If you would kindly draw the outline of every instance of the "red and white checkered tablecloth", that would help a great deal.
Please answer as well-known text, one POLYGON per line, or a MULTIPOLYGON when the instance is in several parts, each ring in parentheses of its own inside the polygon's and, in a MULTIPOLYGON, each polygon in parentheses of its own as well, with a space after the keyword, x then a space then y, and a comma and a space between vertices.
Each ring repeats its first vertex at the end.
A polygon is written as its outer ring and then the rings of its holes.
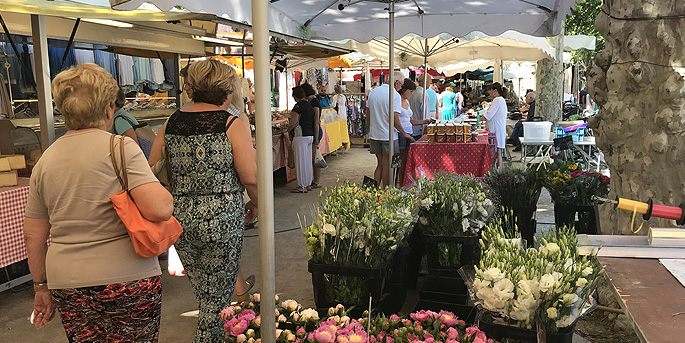
POLYGON ((25 245, 23 231, 23 223, 29 190, 29 178, 19 178, 19 185, 14 187, 0 187, 0 268, 23 260, 28 257, 25 245))
POLYGON ((489 171, 492 166, 494 156, 488 142, 488 137, 483 135, 478 137, 478 142, 464 143, 420 143, 411 144, 409 149, 403 187, 407 188, 411 187, 415 180, 424 177, 431 179, 439 172, 445 172, 461 174, 471 174, 477 177, 482 177, 489 171))

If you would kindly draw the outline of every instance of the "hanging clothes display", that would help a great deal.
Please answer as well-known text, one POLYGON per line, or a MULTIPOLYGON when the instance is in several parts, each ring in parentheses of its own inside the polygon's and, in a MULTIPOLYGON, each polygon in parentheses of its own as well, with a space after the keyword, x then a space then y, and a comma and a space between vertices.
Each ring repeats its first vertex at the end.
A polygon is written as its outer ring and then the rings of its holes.
POLYGON ((347 104, 348 114, 348 126, 349 134, 355 136, 363 136, 367 133, 364 114, 366 103, 365 96, 355 95, 349 95, 347 104))
POLYGON ((23 94, 28 94, 33 98, 36 94, 36 84, 34 76, 32 60, 32 50, 25 43, 22 47, 22 51, 20 55, 21 60, 24 64, 25 68, 21 68, 21 65, 17 65, 21 70, 19 82, 20 89, 23 94))
MULTIPOLYGON (((72 66, 77 64, 74 53, 74 49, 70 49, 66 56, 63 64, 62 62, 66 49, 64 48, 53 46, 49 46, 48 51, 51 79, 53 79, 60 72, 69 68, 72 66)), ((59 40, 52 40, 48 39, 48 44, 64 44, 64 42, 59 40)))
POLYGON ((338 74, 338 73, 332 70, 333 69, 328 69, 327 78, 327 83, 326 85, 328 94, 335 94, 334 86, 338 84, 339 81, 338 74))
POLYGON ((89 63, 95 63, 95 56, 93 50, 74 49, 74 56, 76 65, 81 65, 89 63))
POLYGON ((112 53, 105 51, 99 50, 95 50, 95 63, 107 71, 118 81, 118 75, 116 67, 116 55, 112 53))
POLYGON ((165 80, 164 73, 164 67, 161 60, 159 59, 152 58, 151 60, 150 58, 151 81, 158 85, 159 85, 163 84, 165 80))
POLYGON ((132 56, 119 55, 119 64, 120 86, 134 86, 133 57, 132 56))

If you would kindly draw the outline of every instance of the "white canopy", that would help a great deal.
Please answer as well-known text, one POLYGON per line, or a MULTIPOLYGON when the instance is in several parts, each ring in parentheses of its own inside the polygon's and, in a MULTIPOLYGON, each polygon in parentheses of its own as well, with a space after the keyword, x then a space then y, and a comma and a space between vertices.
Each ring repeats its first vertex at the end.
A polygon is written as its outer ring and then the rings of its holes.
MULTIPOLYGON (((480 0, 468 1, 438 0, 406 1, 398 0, 395 4, 395 35, 400 37, 411 33, 415 33, 425 37, 433 37, 443 33, 449 33, 455 36, 463 36, 473 31, 479 31, 491 35, 498 35, 508 30, 512 30, 540 37, 558 35, 561 29, 561 24, 574 4, 575 0, 480 0)), ((388 1, 328 0, 271 0, 269 6, 269 24, 271 30, 312 39, 340 40, 350 38, 363 42, 367 42, 379 35, 388 35, 388 1)), ((151 0, 158 8, 167 11, 179 5, 192 12, 207 12, 219 15, 227 15, 230 19, 242 22, 252 23, 252 11, 250 1, 186 0, 151 0)), ((146 0, 109 0, 115 9, 136 9, 146 0)))
MULTIPOLYGON (((546 58, 552 58, 554 50, 543 38, 526 35, 517 32, 509 31, 499 36, 490 37, 480 32, 472 33, 461 38, 456 38, 447 34, 443 34, 436 37, 425 39, 412 33, 395 41, 395 64, 403 68, 422 65, 426 63, 433 67, 450 65, 477 60, 485 60, 490 61, 496 59, 512 61, 535 61, 546 58)), ((329 44, 354 50, 389 61, 388 48, 389 43, 386 38, 378 37, 366 43, 361 43, 351 40, 340 41, 336 42, 322 41, 329 44)))

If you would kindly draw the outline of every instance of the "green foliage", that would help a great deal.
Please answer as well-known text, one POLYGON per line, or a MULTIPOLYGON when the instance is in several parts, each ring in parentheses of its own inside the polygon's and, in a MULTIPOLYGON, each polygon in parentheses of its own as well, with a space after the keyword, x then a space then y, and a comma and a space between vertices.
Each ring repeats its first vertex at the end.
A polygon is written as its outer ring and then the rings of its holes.
POLYGON ((581 49, 572 53, 573 57, 571 62, 581 64, 583 71, 589 69, 593 62, 595 56, 603 51, 605 47, 605 39, 597 30, 595 26, 595 19, 601 10, 602 0, 580 0, 575 7, 567 17, 565 25, 566 31, 566 35, 592 35, 596 37, 596 47, 594 51, 585 49, 581 49))

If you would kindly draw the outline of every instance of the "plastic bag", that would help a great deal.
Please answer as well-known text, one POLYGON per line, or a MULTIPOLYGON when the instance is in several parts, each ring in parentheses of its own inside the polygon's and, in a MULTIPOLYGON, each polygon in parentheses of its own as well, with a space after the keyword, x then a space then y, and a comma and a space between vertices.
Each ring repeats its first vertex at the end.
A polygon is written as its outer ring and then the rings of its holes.
POLYGON ((317 148, 315 160, 315 167, 321 169, 327 168, 327 164, 323 156, 318 148, 317 148))
POLYGON ((173 244, 168 251, 168 271, 170 275, 175 276, 185 276, 185 270, 173 244))

